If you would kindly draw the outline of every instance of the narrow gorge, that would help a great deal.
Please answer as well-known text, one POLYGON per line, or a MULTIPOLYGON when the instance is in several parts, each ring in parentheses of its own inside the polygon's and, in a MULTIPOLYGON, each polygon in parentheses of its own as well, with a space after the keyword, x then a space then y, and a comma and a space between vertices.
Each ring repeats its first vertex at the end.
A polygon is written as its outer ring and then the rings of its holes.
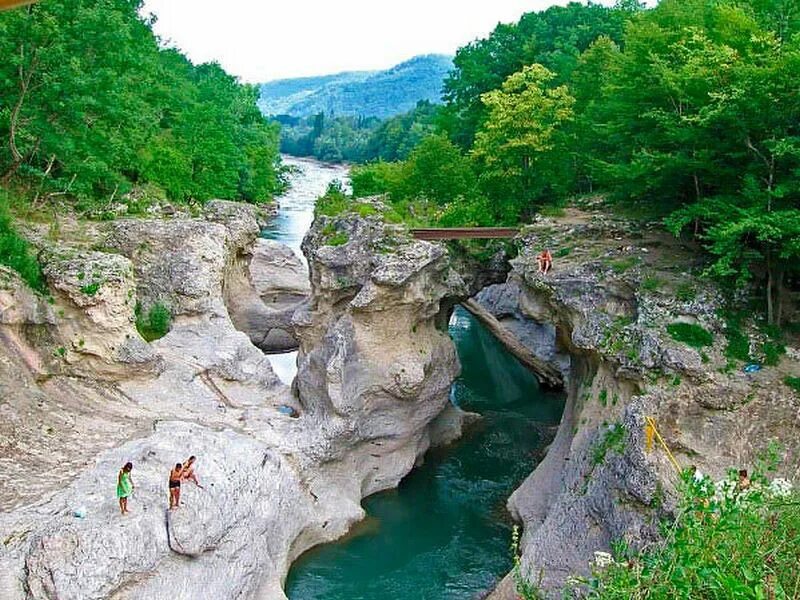
MULTIPOLYGON (((658 232, 637 230, 599 213, 572 211, 563 219, 541 219, 519 235, 516 256, 497 255, 487 267, 440 244, 412 240, 403 226, 386 224, 380 199, 369 199, 336 216, 318 216, 301 245, 310 269, 310 286, 304 289, 302 261, 259 235, 275 217, 241 204, 212 200, 200 215, 66 224, 60 244, 43 254, 51 299, 35 295, 11 270, 4 270, 0 297, 4 447, 0 502, 0 597, 11 599, 285 598, 284 584, 291 565, 310 549, 356 530, 344 545, 323 547, 302 558, 288 583, 289 598, 345 598, 353 591, 314 575, 315 561, 329 561, 360 589, 403 596, 436 564, 428 598, 456 598, 489 591, 511 564, 506 548, 510 529, 501 506, 509 492, 508 510, 523 529, 522 566, 550 590, 588 569, 594 553, 621 539, 636 547, 657 539, 658 519, 673 510, 675 473, 665 453, 645 449, 645 417, 653 417, 680 463, 719 477, 730 464, 751 464, 766 441, 779 436, 798 455, 798 400, 768 373, 718 372, 724 361, 718 343, 701 353, 668 337, 667 324, 693 321, 719 332, 716 290, 696 280, 697 298, 683 301, 641 287, 642 274, 655 272, 672 286, 685 283, 688 276, 662 261, 684 251, 678 242, 658 232), (568 395, 562 418, 560 396, 543 396, 534 380, 456 304, 476 295, 480 304, 543 361, 564 373, 568 395), (166 511, 165 485, 170 464, 196 453, 204 490, 187 484, 182 508, 166 511), (146 343, 134 328, 136 306, 169 305, 175 319, 167 336, 146 343), (127 460, 134 463, 131 514, 121 518, 112 497, 116 472, 127 460), (415 527, 428 531, 431 544, 454 545, 431 563, 401 536, 415 527), (541 246, 570 248, 547 278, 538 273, 534 253, 541 246), (297 371, 277 377, 269 352, 289 350, 295 345, 297 371), (424 565, 391 564, 409 544, 408 558, 424 565), (448 326, 470 371, 458 379, 461 366, 448 326), (458 534, 435 538, 439 526, 462 528, 458 534), (490 347, 478 353, 474 336, 490 347)), ((506 577, 491 597, 514 598, 512 579, 506 577)), ((797 478, 797 463, 788 462, 785 475, 797 478)))

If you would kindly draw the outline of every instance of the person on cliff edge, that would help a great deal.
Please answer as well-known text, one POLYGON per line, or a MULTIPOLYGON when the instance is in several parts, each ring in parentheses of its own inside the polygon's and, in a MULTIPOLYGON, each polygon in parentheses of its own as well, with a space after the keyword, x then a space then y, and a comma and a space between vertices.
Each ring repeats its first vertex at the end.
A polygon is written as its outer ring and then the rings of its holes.
POLYGON ((128 513, 128 498, 132 493, 134 486, 131 476, 131 472, 133 466, 131 462, 127 462, 118 473, 117 487, 116 491, 119 503, 121 514, 124 515, 128 513))
POLYGON ((168 487, 169 491, 169 509, 171 510, 179 507, 180 500, 180 493, 182 473, 183 467, 181 463, 177 463, 174 468, 170 471, 168 487))

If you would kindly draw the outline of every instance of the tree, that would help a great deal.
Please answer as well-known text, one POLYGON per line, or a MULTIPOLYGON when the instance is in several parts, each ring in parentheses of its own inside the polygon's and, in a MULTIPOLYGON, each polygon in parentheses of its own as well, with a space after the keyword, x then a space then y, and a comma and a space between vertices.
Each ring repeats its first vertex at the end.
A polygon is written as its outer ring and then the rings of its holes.
POLYGON ((522 212, 530 209, 534 200, 541 199, 543 193, 555 184, 559 175, 558 163, 560 158, 555 151, 561 142, 562 126, 573 119, 574 99, 564 85, 553 87, 549 86, 556 75, 541 65, 531 65, 506 79, 501 89, 483 95, 482 100, 488 111, 488 119, 477 135, 472 153, 480 168, 481 187, 489 197, 498 201, 497 216, 504 221, 515 222, 522 212))
POLYGON ((460 150, 443 135, 432 135, 425 138, 409 156, 409 186, 413 194, 430 200, 440 205, 455 201, 468 199, 476 193, 477 182, 469 160, 461 154, 460 150))

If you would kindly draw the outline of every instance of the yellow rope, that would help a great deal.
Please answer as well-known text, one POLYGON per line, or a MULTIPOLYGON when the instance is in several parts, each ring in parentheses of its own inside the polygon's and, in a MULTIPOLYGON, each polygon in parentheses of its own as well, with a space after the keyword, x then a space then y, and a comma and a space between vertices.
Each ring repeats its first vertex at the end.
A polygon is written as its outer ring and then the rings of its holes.
POLYGON ((646 447, 648 452, 652 450, 652 444, 654 436, 657 439, 665 451, 669 459, 679 475, 682 473, 682 469, 663 439, 656 426, 654 418, 647 416, 646 421, 645 433, 646 439, 646 447))

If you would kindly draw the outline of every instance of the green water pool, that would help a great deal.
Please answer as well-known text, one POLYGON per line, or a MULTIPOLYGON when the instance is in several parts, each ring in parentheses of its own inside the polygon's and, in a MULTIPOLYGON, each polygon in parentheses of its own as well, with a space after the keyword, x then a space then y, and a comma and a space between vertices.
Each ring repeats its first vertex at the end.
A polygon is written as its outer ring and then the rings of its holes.
POLYGON ((453 386, 452 399, 459 407, 483 414, 483 419, 453 446, 428 452, 424 465, 407 476, 396 490, 377 494, 362 501, 369 518, 343 541, 314 548, 294 563, 285 586, 289 600, 441 600, 481 598, 511 567, 509 547, 512 526, 504 506, 507 498, 540 460, 544 448, 551 440, 564 408, 564 395, 541 391, 535 378, 512 357, 471 315, 457 308, 449 327, 456 346, 464 370, 453 386))

